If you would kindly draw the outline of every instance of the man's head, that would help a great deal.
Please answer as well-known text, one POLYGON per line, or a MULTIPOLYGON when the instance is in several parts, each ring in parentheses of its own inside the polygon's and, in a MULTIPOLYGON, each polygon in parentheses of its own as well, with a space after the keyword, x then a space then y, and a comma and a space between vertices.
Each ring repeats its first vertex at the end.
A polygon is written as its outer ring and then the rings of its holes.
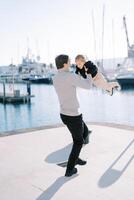
POLYGON ((70 65, 70 60, 68 55, 65 55, 64 54, 57 56, 55 59, 55 61, 57 69, 63 69, 61 68, 68 69, 69 69, 70 65))
POLYGON ((77 55, 75 59, 75 62, 78 68, 82 69, 86 61, 85 57, 82 55, 77 55))

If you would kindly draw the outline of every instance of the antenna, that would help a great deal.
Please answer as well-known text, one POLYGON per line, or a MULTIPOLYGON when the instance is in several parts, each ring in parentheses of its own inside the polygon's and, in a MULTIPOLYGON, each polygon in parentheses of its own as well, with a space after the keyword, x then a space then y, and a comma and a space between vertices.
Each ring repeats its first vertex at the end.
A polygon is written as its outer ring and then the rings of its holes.
POLYGON ((17 46, 17 63, 19 66, 19 62, 20 52, 20 46, 18 41, 17 46))
POLYGON ((47 54, 48 62, 48 66, 50 63, 50 42, 51 41, 47 40, 47 54))
POLYGON ((36 49, 36 53, 37 53, 36 57, 37 61, 41 61, 40 60, 39 47, 38 39, 35 39, 36 49))
POLYGON ((11 65, 13 65, 13 57, 11 57, 11 65))
POLYGON ((29 41, 29 37, 27 37, 27 56, 28 60, 30 58, 30 54, 29 41))

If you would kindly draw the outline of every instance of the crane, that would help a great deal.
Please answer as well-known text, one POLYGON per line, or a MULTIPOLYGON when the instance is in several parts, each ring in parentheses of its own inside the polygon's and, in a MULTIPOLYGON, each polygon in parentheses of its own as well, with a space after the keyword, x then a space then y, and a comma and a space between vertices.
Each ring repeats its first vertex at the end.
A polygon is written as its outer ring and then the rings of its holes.
POLYGON ((123 21, 126 35, 127 43, 128 50, 130 48, 130 44, 129 41, 127 27, 126 22, 126 18, 127 17, 123 16, 123 21))
POLYGON ((123 18, 123 22, 125 30, 127 43, 128 55, 128 57, 134 57, 134 44, 130 45, 128 34, 126 21, 126 17, 124 15, 123 18))

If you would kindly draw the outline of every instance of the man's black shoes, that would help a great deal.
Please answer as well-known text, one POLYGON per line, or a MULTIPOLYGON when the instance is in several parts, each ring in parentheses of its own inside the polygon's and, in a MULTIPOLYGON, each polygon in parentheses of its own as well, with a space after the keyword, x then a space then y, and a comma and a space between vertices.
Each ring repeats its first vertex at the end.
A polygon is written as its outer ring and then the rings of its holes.
POLYGON ((77 168, 73 168, 72 170, 67 170, 65 174, 66 177, 69 177, 77 173, 77 168))
POLYGON ((79 157, 76 163, 76 165, 86 165, 86 163, 88 162, 81 159, 79 157))

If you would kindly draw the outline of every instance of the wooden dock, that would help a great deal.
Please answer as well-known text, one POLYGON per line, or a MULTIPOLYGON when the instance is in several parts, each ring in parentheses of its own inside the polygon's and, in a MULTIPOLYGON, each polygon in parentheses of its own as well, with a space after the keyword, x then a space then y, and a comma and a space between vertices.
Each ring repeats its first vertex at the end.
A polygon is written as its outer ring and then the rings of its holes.
POLYGON ((27 90, 25 94, 21 94, 20 90, 16 90, 12 89, 14 90, 10 93, 7 93, 6 91, 5 82, 3 82, 3 92, 0 93, 0 102, 5 103, 25 103, 30 102, 31 98, 35 96, 33 95, 31 95, 31 89, 29 81, 27 84, 27 90))
POLYGON ((30 101, 33 96, 34 98, 34 95, 22 94, 19 96, 15 96, 15 95, 11 93, 7 93, 4 97, 3 93, 0 93, 0 102, 7 103, 26 103, 30 101))

